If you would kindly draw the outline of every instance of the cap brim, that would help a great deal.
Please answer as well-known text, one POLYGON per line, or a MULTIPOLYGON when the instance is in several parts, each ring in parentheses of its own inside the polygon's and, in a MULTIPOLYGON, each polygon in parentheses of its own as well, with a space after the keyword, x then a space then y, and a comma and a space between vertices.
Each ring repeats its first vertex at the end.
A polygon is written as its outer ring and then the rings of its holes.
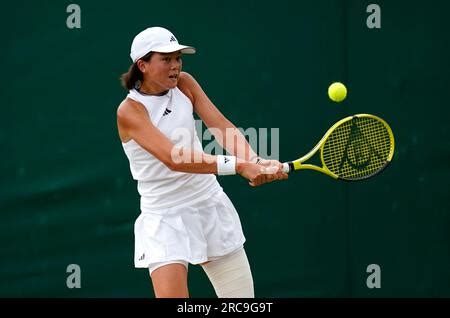
POLYGON ((170 53, 178 51, 181 51, 181 53, 186 54, 193 54, 197 51, 196 50, 194 47, 181 45, 179 44, 174 43, 168 45, 155 48, 152 50, 153 52, 164 53, 170 53))

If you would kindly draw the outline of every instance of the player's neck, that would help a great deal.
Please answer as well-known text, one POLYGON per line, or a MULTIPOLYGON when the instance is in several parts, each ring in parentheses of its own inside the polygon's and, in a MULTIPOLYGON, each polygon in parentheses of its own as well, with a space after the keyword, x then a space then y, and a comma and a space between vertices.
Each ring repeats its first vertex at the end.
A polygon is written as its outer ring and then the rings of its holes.
POLYGON ((161 96, 162 96, 168 93, 169 90, 163 90, 155 88, 149 87, 151 86, 145 83, 144 83, 137 87, 136 86, 136 90, 140 93, 144 95, 161 96))

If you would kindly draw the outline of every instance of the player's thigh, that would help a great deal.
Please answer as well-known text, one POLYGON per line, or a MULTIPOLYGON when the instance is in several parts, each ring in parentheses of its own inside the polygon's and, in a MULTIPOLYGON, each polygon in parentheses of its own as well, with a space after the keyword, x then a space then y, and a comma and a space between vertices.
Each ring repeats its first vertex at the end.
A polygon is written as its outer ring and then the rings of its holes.
POLYGON ((152 282, 156 298, 182 298, 189 297, 187 282, 187 270, 186 266, 180 263, 172 263, 160 267, 154 270, 151 275, 152 282))

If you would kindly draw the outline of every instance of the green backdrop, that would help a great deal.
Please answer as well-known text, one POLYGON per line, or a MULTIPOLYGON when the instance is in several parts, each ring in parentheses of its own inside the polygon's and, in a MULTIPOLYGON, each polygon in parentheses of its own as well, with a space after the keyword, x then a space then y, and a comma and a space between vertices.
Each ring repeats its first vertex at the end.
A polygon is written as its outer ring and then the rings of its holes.
MULTIPOLYGON (((81 29, 69 29, 66 25, 68 1, 16 1, 2 4, 0 64, 2 70, 0 143, 2 147, 0 194, 0 297, 153 297, 153 292, 147 270, 133 267, 134 238, 132 225, 139 213, 139 197, 116 131, 116 108, 127 93, 119 85, 118 76, 130 67, 129 49, 133 36, 148 26, 163 26, 173 31, 180 41, 195 46, 199 53, 184 58, 184 69, 192 74, 223 113, 239 127, 280 128, 280 161, 291 160, 310 150, 330 125, 342 117, 356 113, 370 113, 381 116, 391 124, 396 138, 396 153, 391 166, 378 177, 356 184, 340 183, 315 172, 292 174, 288 181, 251 189, 241 177, 220 177, 219 181, 239 211, 247 239, 246 250, 252 267, 257 297, 450 297, 450 209, 449 200, 450 154, 448 110, 450 40, 447 17, 450 6, 447 1, 376 1, 381 9, 381 29, 369 29, 366 24, 368 1, 354 0, 286 1, 146 1, 116 4, 109 1, 76 1, 81 9, 81 29), (349 89, 348 98, 341 104, 330 102, 325 91, 332 81, 343 81, 349 89), (66 285, 68 264, 78 264, 81 269, 81 288, 68 289, 66 285), (369 264, 378 264, 381 270, 381 288, 369 289, 366 284, 369 264)), ((194 297, 213 297, 214 292, 201 268, 192 265, 189 270, 190 293, 194 297)))

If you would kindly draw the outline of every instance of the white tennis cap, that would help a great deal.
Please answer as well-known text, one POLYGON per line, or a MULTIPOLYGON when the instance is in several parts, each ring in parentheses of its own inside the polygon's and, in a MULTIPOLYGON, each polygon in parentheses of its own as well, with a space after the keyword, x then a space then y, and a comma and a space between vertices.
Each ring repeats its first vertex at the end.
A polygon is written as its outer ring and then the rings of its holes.
POLYGON ((195 54, 195 48, 190 46, 180 45, 174 35, 168 30, 164 28, 160 27, 150 27, 136 35, 132 43, 130 56, 134 63, 135 62, 150 52, 169 53, 177 51, 187 54, 195 54))

